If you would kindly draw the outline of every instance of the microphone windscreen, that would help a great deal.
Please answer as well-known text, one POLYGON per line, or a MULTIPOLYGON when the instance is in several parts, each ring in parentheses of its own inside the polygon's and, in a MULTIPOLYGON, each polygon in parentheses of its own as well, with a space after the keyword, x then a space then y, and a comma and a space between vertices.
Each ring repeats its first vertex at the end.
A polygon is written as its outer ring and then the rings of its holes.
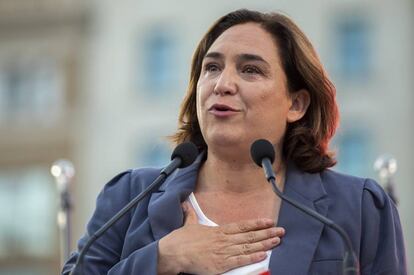
POLYGON ((272 164, 274 161, 275 157, 275 153, 273 145, 268 141, 264 139, 259 139, 252 143, 250 150, 251 156, 253 160, 257 165, 261 167, 262 165, 262 160, 265 158, 269 158, 272 164))
POLYGON ((174 150, 171 156, 171 160, 172 160, 177 157, 181 159, 181 164, 180 164, 179 168, 183 168, 188 166, 192 164, 195 160, 198 154, 198 150, 196 146, 193 143, 189 142, 186 142, 179 144, 174 150))

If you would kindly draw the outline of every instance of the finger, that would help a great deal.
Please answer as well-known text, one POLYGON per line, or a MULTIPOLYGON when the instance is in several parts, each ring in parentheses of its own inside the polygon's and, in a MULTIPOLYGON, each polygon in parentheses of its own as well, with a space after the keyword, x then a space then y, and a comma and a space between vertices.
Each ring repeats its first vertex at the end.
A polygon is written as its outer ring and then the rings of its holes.
POLYGON ((286 230, 282 227, 277 227, 275 228, 279 229, 278 236, 281 237, 285 236, 286 232, 286 230))
POLYGON ((182 207, 184 212, 184 225, 191 224, 198 224, 198 218, 192 206, 186 201, 182 203, 182 207))
POLYGON ((226 261, 227 266, 228 270, 247 265, 256 263, 262 261, 267 257, 267 253, 265 252, 257 252, 252 254, 246 255, 241 255, 229 257, 226 261))
POLYGON ((275 224, 273 220, 264 218, 262 219, 256 219, 243 221, 235 223, 233 223, 222 226, 222 229, 225 234, 234 234, 246 232, 263 229, 268 228, 275 226, 275 224))
POLYGON ((274 238, 267 239, 259 242, 251 243, 245 243, 232 246, 228 251, 232 256, 243 255, 248 255, 252 254, 256 252, 264 252, 272 249, 278 245, 280 244, 281 240, 279 237, 272 237, 274 238))
POLYGON ((235 244, 252 243, 253 243, 269 239, 276 237, 280 237, 284 236, 285 231, 283 228, 279 227, 273 227, 269 228, 255 231, 251 231, 242 233, 234 234, 230 236, 230 241, 235 244))

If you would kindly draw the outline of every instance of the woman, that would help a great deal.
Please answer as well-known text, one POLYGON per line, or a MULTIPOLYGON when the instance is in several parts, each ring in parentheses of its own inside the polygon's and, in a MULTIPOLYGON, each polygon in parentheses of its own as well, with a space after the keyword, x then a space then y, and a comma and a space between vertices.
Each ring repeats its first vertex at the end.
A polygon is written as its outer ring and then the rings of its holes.
MULTIPOLYGON (((344 228, 350 237, 363 274, 406 274, 405 254, 399 217, 395 207, 389 198, 374 181, 340 174, 329 170, 336 163, 327 146, 337 127, 338 115, 334 87, 329 80, 310 42, 291 20, 280 14, 266 14, 240 9, 219 19, 201 40, 194 55, 188 91, 181 108, 179 129, 174 136, 174 142, 193 141, 202 152, 194 164, 184 169, 179 169, 154 193, 101 237, 90 249, 85 259, 84 274, 175 274, 179 273, 206 274, 256 274, 268 270, 277 274, 341 274, 344 245, 339 236, 319 222, 280 200, 272 191, 261 169, 254 164, 249 155, 250 145, 258 138, 268 139, 274 146, 277 155, 274 164, 278 186, 288 196, 328 217, 344 228)), ((79 248, 83 247, 87 238, 150 183, 159 173, 160 169, 137 169, 120 174, 107 184, 97 199, 97 208, 89 224, 86 236, 79 241, 79 248)), ((75 252, 65 266, 63 273, 67 274, 78 256, 75 252)))

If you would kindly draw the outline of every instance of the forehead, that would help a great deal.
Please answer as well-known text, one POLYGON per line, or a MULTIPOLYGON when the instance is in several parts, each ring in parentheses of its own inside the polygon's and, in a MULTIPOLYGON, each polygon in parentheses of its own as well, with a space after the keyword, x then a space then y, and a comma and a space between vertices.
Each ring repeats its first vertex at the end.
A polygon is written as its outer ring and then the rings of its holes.
POLYGON ((279 59, 277 46, 272 36, 257 23, 246 23, 233 26, 222 33, 212 44, 207 53, 212 52, 219 52, 225 54, 239 54, 243 53, 259 55, 270 61, 274 61, 278 63, 279 59))

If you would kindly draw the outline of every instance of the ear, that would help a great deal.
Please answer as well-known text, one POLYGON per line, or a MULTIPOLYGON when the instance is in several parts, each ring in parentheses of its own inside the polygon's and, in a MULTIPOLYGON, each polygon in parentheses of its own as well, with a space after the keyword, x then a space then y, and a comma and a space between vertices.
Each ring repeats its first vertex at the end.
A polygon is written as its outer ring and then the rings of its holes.
POLYGON ((310 95, 308 91, 304 89, 302 89, 290 95, 291 99, 291 105, 288 112, 287 117, 287 122, 290 123, 300 120, 305 114, 309 106, 310 102, 310 95))

